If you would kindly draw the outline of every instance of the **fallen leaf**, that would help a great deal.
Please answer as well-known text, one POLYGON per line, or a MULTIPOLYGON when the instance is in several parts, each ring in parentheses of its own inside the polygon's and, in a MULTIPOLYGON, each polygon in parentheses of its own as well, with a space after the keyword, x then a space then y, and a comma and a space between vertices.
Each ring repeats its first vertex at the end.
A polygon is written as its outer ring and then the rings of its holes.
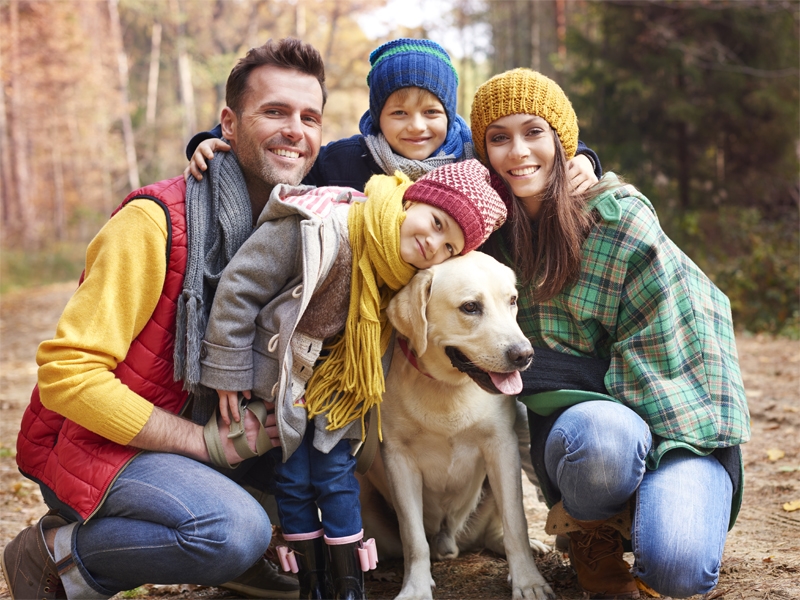
POLYGON ((764 558, 763 557, 762 562, 767 563, 771 563, 772 561, 773 556, 768 556, 764 558))
POLYGON ((773 448, 768 450, 767 451, 767 456, 770 461, 776 461, 786 456, 783 450, 773 448))
POLYGON ((798 510, 800 510, 800 500, 796 500, 786 503, 784 503, 783 506, 784 511, 788 512, 792 512, 798 510))
POLYGON ((783 472, 789 472, 800 471, 800 466, 794 466, 787 465, 783 466, 779 466, 778 471, 783 472))
POLYGON ((763 391, 759 390, 746 390, 746 396, 749 398, 759 398, 759 397, 763 396, 763 391))
POLYGON ((647 597, 654 598, 661 598, 660 594, 651 588, 645 583, 639 579, 635 577, 635 582, 639 590, 644 593, 647 597))
POLYGON ((800 408, 799 410, 797 406, 783 405, 783 407, 784 411, 789 412, 796 413, 800 412, 800 408))

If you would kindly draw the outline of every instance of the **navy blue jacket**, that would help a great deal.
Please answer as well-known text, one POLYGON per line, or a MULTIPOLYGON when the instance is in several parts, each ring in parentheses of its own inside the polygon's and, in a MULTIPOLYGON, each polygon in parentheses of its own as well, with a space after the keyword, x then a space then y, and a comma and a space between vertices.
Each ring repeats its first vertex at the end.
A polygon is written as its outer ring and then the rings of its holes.
MULTIPOLYGON (((385 174, 373 158, 367 146, 363 135, 358 134, 350 137, 331 142, 321 148, 316 162, 302 183, 317 186, 336 186, 351 187, 363 192, 366 183, 374 174, 385 174)), ((222 137, 221 126, 217 125, 213 130, 196 134, 189 142, 186 149, 187 158, 190 159, 199 144, 206 139, 222 137)), ((598 155, 579 140, 576 154, 584 154, 592 160, 596 176, 601 179, 603 172, 598 155)))

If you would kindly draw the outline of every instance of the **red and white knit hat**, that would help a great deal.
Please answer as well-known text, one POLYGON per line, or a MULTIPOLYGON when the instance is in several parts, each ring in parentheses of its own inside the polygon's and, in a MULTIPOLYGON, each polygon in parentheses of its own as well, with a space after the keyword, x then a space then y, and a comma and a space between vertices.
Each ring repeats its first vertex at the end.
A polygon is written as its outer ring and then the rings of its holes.
POLYGON ((461 228, 465 239, 464 254, 481 246, 493 231, 497 229, 505 222, 507 211, 505 204, 491 185, 490 172, 477 160, 471 159, 466 161, 451 163, 437 168, 424 175, 408 188, 403 196, 404 200, 424 203, 441 209, 453 218, 461 228))

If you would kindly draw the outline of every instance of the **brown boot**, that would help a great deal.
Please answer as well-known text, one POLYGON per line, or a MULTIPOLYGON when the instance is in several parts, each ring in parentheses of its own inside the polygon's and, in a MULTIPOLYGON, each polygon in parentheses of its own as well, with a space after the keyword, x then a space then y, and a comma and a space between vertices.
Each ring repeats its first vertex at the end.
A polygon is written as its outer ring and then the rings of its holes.
POLYGON ((5 547, 2 558, 2 568, 11 597, 15 600, 42 599, 65 599, 66 595, 57 573, 57 569, 45 545, 44 530, 65 525, 66 521, 51 511, 36 524, 23 530, 5 547))
POLYGON ((631 529, 631 515, 629 507, 607 520, 581 521, 573 518, 563 509, 563 502, 558 502, 549 512, 545 529, 547 533, 568 537, 570 561, 577 574, 579 585, 594 599, 634 599, 640 597, 639 591, 628 564, 623 558, 622 536, 629 537, 631 529))
POLYGON ((576 571, 579 585, 593 598, 608 599, 634 599, 640 597, 639 591, 628 564, 623 558, 622 536, 619 531, 608 525, 606 521, 582 521, 583 530, 570 532, 569 556, 571 564, 576 571))

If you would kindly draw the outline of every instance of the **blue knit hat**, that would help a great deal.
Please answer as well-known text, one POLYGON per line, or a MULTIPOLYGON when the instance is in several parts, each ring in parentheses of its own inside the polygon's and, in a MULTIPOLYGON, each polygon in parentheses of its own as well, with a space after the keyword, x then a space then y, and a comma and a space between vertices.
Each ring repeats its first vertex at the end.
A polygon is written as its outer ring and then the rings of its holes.
POLYGON ((360 121, 360 129, 363 135, 377 135, 380 131, 379 121, 381 112, 388 97, 399 89, 412 86, 424 89, 432 93, 441 101, 448 119, 448 138, 442 148, 448 154, 454 154, 458 157, 462 155, 464 141, 471 142, 468 126, 466 132, 461 130, 467 125, 456 112, 458 76, 447 52, 438 44, 430 40, 422 39, 400 38, 379 46, 370 55, 371 69, 367 77, 370 106, 360 121))

